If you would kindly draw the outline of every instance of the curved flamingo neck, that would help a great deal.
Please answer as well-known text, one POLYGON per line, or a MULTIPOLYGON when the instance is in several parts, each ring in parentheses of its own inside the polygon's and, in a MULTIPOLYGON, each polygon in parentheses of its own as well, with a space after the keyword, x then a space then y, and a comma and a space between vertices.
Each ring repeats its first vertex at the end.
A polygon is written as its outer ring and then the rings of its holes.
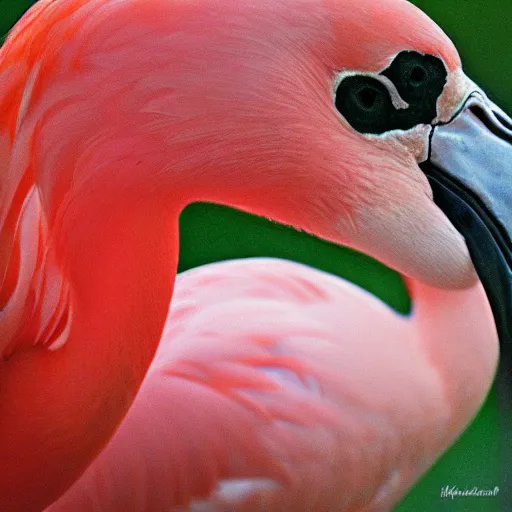
POLYGON ((454 422, 453 426, 454 439, 458 436, 464 426, 475 416, 475 404, 483 402, 491 386, 495 374, 499 348, 495 324, 487 298, 480 282, 467 289, 458 290, 436 289, 416 280, 405 278, 413 304, 413 308, 410 319, 413 339, 425 350, 432 365, 438 373, 445 388, 445 395, 450 406, 454 409, 453 414, 454 422), (488 387, 482 386, 482 382, 488 382, 488 387))
POLYGON ((159 342, 169 307, 178 260, 178 238, 177 213, 165 208, 160 200, 136 202, 128 192, 121 201, 113 197, 109 202, 103 189, 99 195, 70 204, 60 227, 53 226, 57 251, 70 284, 73 315, 68 339, 62 348, 52 352, 43 347, 19 350, 0 365, 0 438, 2 446, 0 492, 5 510, 40 510, 57 498, 79 475, 104 446, 132 403, 159 342), (31 494, 20 493, 27 479, 38 473, 36 464, 45 459, 45 472, 38 483, 31 482, 31 494), (65 253, 60 252, 60 247, 66 247, 65 253))

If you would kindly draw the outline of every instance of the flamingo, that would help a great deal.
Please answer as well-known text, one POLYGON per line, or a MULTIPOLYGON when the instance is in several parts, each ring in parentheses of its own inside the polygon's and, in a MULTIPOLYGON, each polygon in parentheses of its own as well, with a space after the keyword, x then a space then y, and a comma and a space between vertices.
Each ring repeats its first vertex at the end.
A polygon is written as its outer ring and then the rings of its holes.
POLYGON ((498 342, 511 339, 510 159, 512 122, 463 71, 457 51, 444 33, 423 13, 404 0, 267 0, 240 2, 229 0, 41 0, 18 22, 0 53, 0 276, 0 336, 3 359, 0 368, 0 494, 4 511, 74 510, 388 511, 473 419, 493 382, 498 360, 498 342), (344 281, 300 265, 269 259, 214 264, 176 276, 178 253, 178 216, 185 206, 197 200, 225 204, 304 230, 324 239, 368 253, 403 274, 415 305, 412 316, 399 316, 371 295, 344 281))

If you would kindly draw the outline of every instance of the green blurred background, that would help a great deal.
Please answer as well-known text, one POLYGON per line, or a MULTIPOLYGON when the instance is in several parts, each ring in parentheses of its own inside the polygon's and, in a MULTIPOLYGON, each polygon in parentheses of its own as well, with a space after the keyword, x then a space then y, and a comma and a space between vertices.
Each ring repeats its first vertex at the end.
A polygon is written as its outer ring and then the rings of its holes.
MULTIPOLYGON (((409 300, 400 278, 395 273, 369 258, 353 251, 328 244, 307 235, 231 209, 214 205, 196 204, 187 208, 181 218, 180 271, 214 261, 255 256, 270 256, 299 261, 348 279, 369 290, 401 312, 408 312, 409 300)), ((510 54, 512 47, 512 0, 416 0, 414 3, 432 17, 453 39, 462 56, 466 72, 508 113, 512 113, 512 61, 510 54)), ((398 508, 397 512, 429 511, 476 512, 512 511, 512 499, 509 503, 503 492, 496 498, 460 497, 453 500, 440 498, 441 488, 448 485, 464 489, 476 486, 482 489, 491 489, 500 484, 499 467, 499 429, 495 395, 492 391, 480 414, 463 436, 415 487, 398 508)), ((5 34, 32 2, 25 0, 0 0, 0 35, 5 34)))

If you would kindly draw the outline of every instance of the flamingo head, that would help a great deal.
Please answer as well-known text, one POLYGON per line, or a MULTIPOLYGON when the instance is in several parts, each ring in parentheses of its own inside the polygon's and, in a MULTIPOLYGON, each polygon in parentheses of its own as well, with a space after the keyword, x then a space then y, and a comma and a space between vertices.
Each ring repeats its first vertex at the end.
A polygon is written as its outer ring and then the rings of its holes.
POLYGON ((254 5, 226 2, 190 4, 179 30, 189 35, 181 46, 179 32, 171 42, 179 52, 179 58, 172 57, 171 79, 164 80, 173 90, 172 116, 180 122, 180 133, 173 137, 175 161, 189 201, 205 200, 228 204, 289 224, 336 243, 350 246, 377 258, 406 275, 440 288, 465 288, 475 283, 478 274, 488 293, 501 338, 511 338, 512 298, 511 216, 512 122, 463 71, 457 50, 439 26, 406 0, 285 0, 267 0, 254 5), (190 148, 202 149, 199 156, 190 157, 190 148), (202 134, 196 129, 201 119, 202 134))

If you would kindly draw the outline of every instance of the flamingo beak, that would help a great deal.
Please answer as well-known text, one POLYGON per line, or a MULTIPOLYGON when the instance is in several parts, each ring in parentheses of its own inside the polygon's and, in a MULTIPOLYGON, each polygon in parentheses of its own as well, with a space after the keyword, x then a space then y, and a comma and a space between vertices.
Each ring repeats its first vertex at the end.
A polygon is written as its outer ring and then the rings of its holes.
POLYGON ((428 178, 432 188, 435 202, 465 239, 475 268, 484 287, 492 309, 502 349, 502 361, 511 369, 512 351, 508 350, 503 354, 504 343, 512 344, 512 119, 488 99, 482 91, 476 91, 468 98, 464 106, 450 122, 434 127, 431 134, 429 159, 420 165, 428 178))

